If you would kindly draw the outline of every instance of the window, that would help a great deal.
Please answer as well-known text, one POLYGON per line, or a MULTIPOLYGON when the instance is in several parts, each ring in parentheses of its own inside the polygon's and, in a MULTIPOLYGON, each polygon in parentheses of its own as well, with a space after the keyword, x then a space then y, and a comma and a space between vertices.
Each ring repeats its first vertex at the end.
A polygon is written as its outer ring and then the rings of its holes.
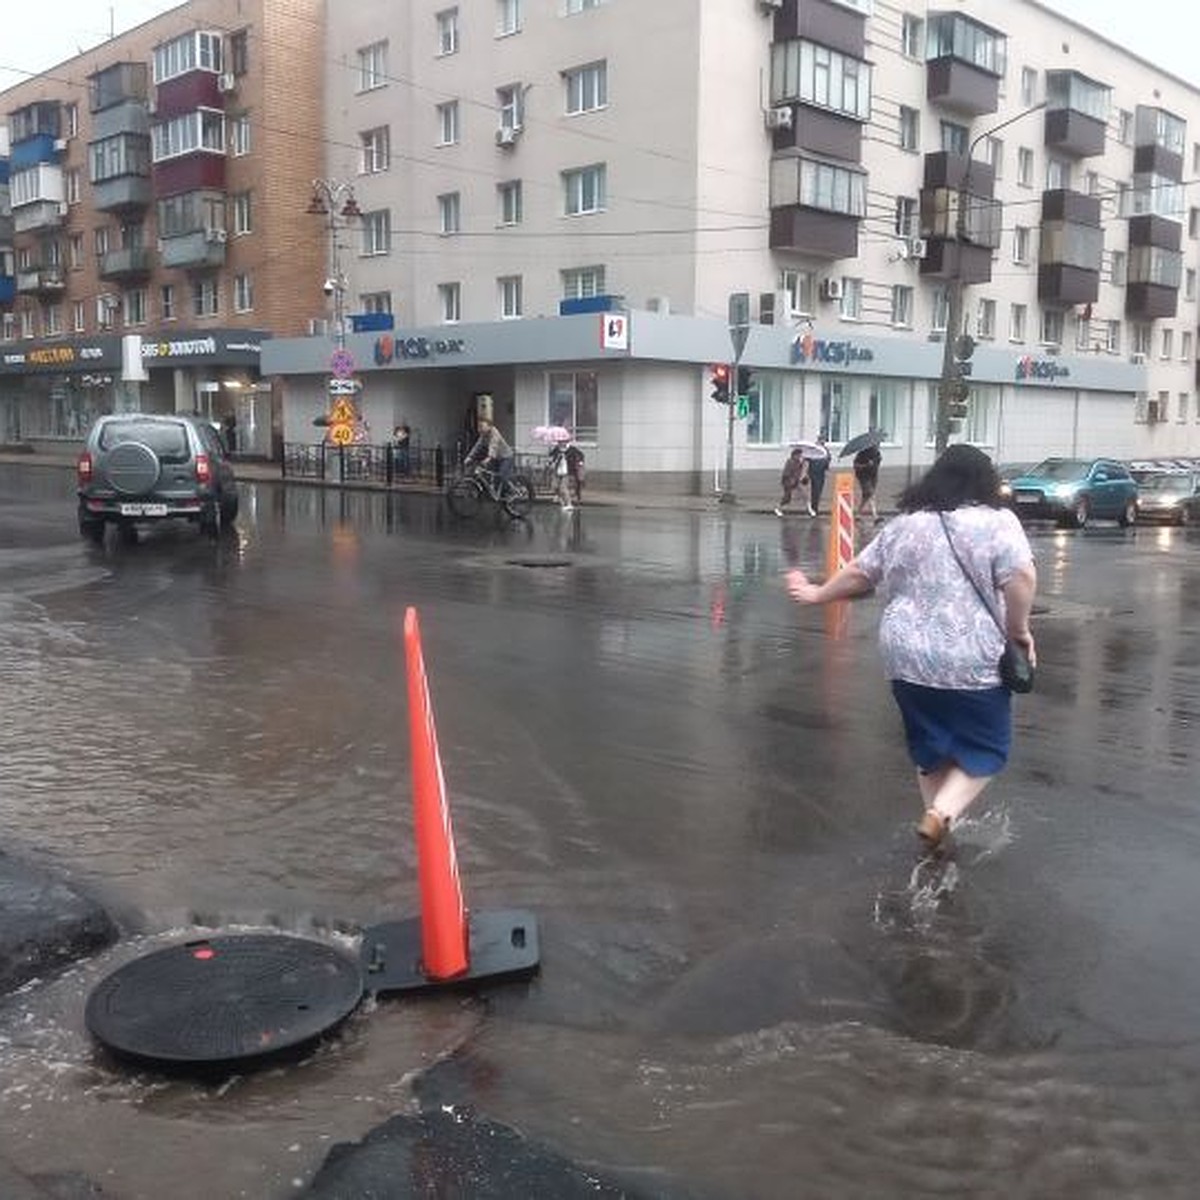
POLYGON ((1188 418, 1188 414, 1190 394, 1186 392, 1180 392, 1178 395, 1177 412, 1176 419, 1179 423, 1185 423, 1188 418))
POLYGON ((889 442, 896 442, 896 432, 900 424, 899 417, 902 410, 902 399, 909 386, 897 379, 872 379, 869 384, 869 390, 867 394, 867 429, 882 429, 889 442))
POLYGON ((998 389, 994 386, 973 385, 970 389, 969 403, 967 416, 963 429, 963 440, 970 444, 985 445, 994 443, 994 431, 996 427, 999 404, 998 389))
POLYGON ((126 326, 144 325, 147 320, 147 293, 145 288, 137 288, 125 291, 122 298, 123 306, 123 321, 126 326))
POLYGON ((1121 349, 1121 320, 1110 320, 1106 322, 1105 335, 1105 350, 1111 354, 1119 354, 1121 349))
MULTIPOLYGON (((21 333, 22 338, 30 339, 34 337, 34 314, 31 309, 27 308, 20 313, 21 333)), ((110 328, 112 321, 110 315, 105 323, 100 324, 102 328, 110 328)))
POLYGON ((1151 343, 1151 325, 1138 323, 1133 325, 1131 338, 1133 354, 1149 355, 1151 343))
POLYGON ((1174 350, 1173 331, 1170 327, 1165 327, 1161 329, 1160 354, 1160 358, 1164 360, 1172 359, 1174 350))
POLYGON ((498 216, 498 223, 502 226, 512 226, 520 224, 522 220, 522 186, 520 180, 511 180, 497 184, 498 216))
POLYGON ((76 300, 72 304, 72 326, 73 332, 80 333, 85 332, 85 302, 76 300))
POLYGON ((360 133, 361 159, 360 170, 362 174, 374 174, 386 171, 390 165, 390 135, 388 126, 382 126, 360 133))
POLYGON ((456 323, 461 320, 461 285, 457 282, 439 284, 437 288, 439 308, 442 323, 456 323))
POLYGON ((903 238, 911 238, 916 236, 918 232, 918 203, 915 197, 896 196, 894 230, 897 236, 903 238))
POLYGON ((71 269, 77 270, 82 267, 84 248, 84 242, 82 233, 73 233, 69 235, 68 248, 68 262, 71 269))
POLYGON ((157 223, 159 236, 165 238, 179 236, 209 229, 223 229, 225 225, 226 199, 222 193, 202 192, 186 192, 157 201, 157 223))
POLYGON ((605 206, 606 169, 603 163, 562 172, 564 191, 564 211, 566 215, 578 215, 597 212, 603 210, 605 206))
POLYGON ((62 310, 58 305, 47 304, 42 307, 42 319, 43 331, 46 336, 55 336, 63 334, 62 310))
POLYGON ((1027 312, 1026 304, 1011 304, 1010 309, 1010 326, 1009 341, 1016 343, 1022 343, 1026 340, 1027 312))
POLYGON ((235 312, 240 313, 250 312, 253 308, 253 285, 252 276, 247 273, 236 273, 233 278, 233 307, 235 312))
POLYGON ((949 295, 946 289, 939 287, 932 292, 931 328, 933 332, 946 332, 949 318, 949 295))
POLYGON ((1124 286, 1127 279, 1127 261, 1125 252, 1114 250, 1111 255, 1110 264, 1110 282, 1116 286, 1124 286))
POLYGON ((996 303, 994 299, 983 298, 978 301, 976 328, 976 336, 982 340, 994 340, 996 333, 996 303))
POLYGON ((1041 334, 1041 344, 1052 346, 1061 346, 1063 340, 1064 326, 1064 314, 1062 310, 1054 309, 1044 309, 1042 313, 1041 334))
POLYGON ((842 293, 839 305, 839 317, 844 320, 857 320, 861 319, 862 303, 862 279, 853 277, 842 277, 842 293))
POLYGON ((917 152, 919 148, 920 113, 917 109, 901 105, 899 111, 899 144, 902 149, 912 152, 917 152))
POLYGON ((821 403, 820 432, 829 442, 844 442, 851 436, 850 421, 850 381, 839 378, 823 376, 821 380, 821 403))
POLYGON ((780 275, 780 290, 788 294, 790 313, 802 315, 812 315, 815 311, 816 289, 816 275, 814 271, 786 269, 780 275))
POLYGON ((1185 300, 1193 302, 1196 298, 1196 290, 1197 274, 1195 269, 1189 268, 1185 270, 1185 300))
POLYGON ((955 122, 943 120, 940 124, 942 150, 957 155, 966 155, 969 145, 969 131, 967 127, 955 122))
POLYGON ((444 235, 456 234, 461 232, 461 212, 460 193, 454 192, 438 196, 439 228, 440 233, 444 235))
POLYGON ((234 75, 239 76, 247 74, 248 70, 248 64, 249 44, 248 31, 243 29, 230 34, 228 42, 228 50, 229 68, 234 75))
POLYGON ((1032 187, 1033 183, 1034 164, 1033 151, 1026 147, 1018 147, 1018 185, 1024 187, 1032 187))
POLYGON ((901 34, 901 51, 904 56, 911 59, 922 60, 924 56, 924 20, 915 14, 905 13, 902 15, 901 34))
POLYGON ((457 6, 440 12, 436 14, 437 44, 437 55, 442 56, 456 53, 459 48, 459 14, 457 6))
POLYGON ((997 182, 1002 178, 1003 168, 1003 153, 1004 145, 1003 140, 993 136, 988 136, 984 142, 984 157, 993 170, 994 178, 997 182))
POLYGON ((913 304, 914 292, 912 286, 900 285, 892 285, 891 321, 893 326, 911 328, 913 317, 913 304))
POLYGON ((391 246, 390 219, 390 210, 383 209, 365 213, 362 220, 362 229, 363 235, 362 256, 376 256, 389 254, 391 246))
POLYGON ((232 231, 234 236, 243 236, 252 233, 252 215, 251 196, 250 192, 235 193, 231 198, 232 220, 232 231))
POLYGON ((605 0, 566 0, 565 15, 571 15, 576 14, 588 9, 597 7, 605 0))
POLYGON ((64 172, 64 183, 65 199, 68 204, 77 204, 80 199, 80 173, 78 169, 70 169, 64 172))
POLYGON ((1178 288, 1182 282, 1182 255, 1178 252, 1159 247, 1139 245, 1132 248, 1129 255, 1128 280, 1132 283, 1150 283, 1169 288, 1178 288))
POLYGON ((1133 114, 1127 110, 1118 110, 1118 140, 1120 144, 1127 145, 1131 143, 1133 130, 1133 114))
POLYGON ((95 252, 98 258, 108 254, 110 247, 110 229, 107 227, 98 227, 94 233, 94 238, 95 252))
POLYGON ((438 105, 436 110, 438 123, 438 144, 442 146, 456 144, 459 140, 459 105, 457 101, 451 101, 438 105))
POLYGON ((64 123, 65 135, 68 139, 77 137, 79 133, 79 105, 73 101, 64 105, 64 123))
POLYGON ((386 84, 388 42, 380 41, 357 50, 358 93, 378 89, 386 84))
POLYGON ((1028 227, 1016 226, 1013 233, 1013 262, 1019 265, 1027 265, 1030 261, 1030 250, 1031 232, 1028 227))
POLYGON ((1193 333, 1189 330, 1184 330, 1181 336, 1181 348, 1180 355, 1181 361, 1190 362, 1194 361, 1193 344, 1193 333))
POLYGON ((1085 353, 1091 349, 1091 322, 1086 316, 1080 316, 1075 325, 1075 349, 1085 353))
POLYGON ((219 73, 223 70, 222 55, 222 35, 218 32, 195 31, 187 33, 168 42, 156 46, 153 51, 153 75, 155 84, 160 84, 173 77, 197 70, 219 73))
POLYGON ((1071 171, 1070 164, 1064 160, 1053 158, 1047 160, 1046 190, 1069 190, 1071 186, 1071 171))
POLYGON ((183 155, 204 151, 224 155, 226 148, 225 114, 214 109, 200 109, 169 120, 151 127, 152 159, 156 163, 183 155))
POLYGON ((828 110, 861 122, 869 121, 871 116, 871 64, 803 39, 776 42, 772 47, 770 90, 772 104, 782 104, 795 101, 828 110))
POLYGON ((582 371, 578 372, 550 372, 548 379, 547 412, 548 423, 573 430, 576 440, 586 444, 595 444, 598 440, 598 378, 595 372, 582 371))
POLYGON ((229 145, 231 155, 235 157, 243 157, 251 152, 251 125, 248 113, 243 112, 228 118, 229 145))
POLYGON ((510 35, 519 32, 521 27, 521 0, 496 0, 497 16, 497 23, 496 36, 501 37, 510 35))
POLYGON ((522 293, 522 276, 506 276, 498 279, 497 284, 499 303, 499 314, 502 319, 514 319, 523 316, 522 293))
POLYGON ((511 85, 497 90, 496 94, 499 119, 499 129, 520 130, 523 124, 522 101, 522 89, 520 85, 511 85))
POLYGON ((605 60, 563 72, 566 92, 566 111, 568 115, 574 115, 607 107, 607 66, 605 60))
POLYGON ((566 269, 561 272, 563 299, 581 299, 605 294, 605 268, 601 266, 587 266, 578 268, 566 269))
POLYGON ((748 444, 759 446, 775 446, 783 443, 783 405, 785 377, 777 373, 759 371, 756 375, 748 394, 748 407, 746 423, 746 440, 748 444))
POLYGON ((219 292, 216 276, 206 276, 194 280, 192 286, 192 307, 193 315, 197 317, 209 317, 216 316, 219 311, 219 292))
POLYGON ((392 295, 390 291, 382 291, 378 292, 360 294, 360 311, 369 314, 389 314, 393 313, 392 302, 392 295))
POLYGON ((1020 83, 1020 100, 1023 107, 1030 107, 1036 102, 1037 82, 1037 70, 1024 66, 1021 70, 1020 83))
POLYGON ((770 162, 770 203, 772 207, 796 205, 858 217, 866 216, 866 176, 864 172, 802 157, 779 157, 770 162))
POLYGON ((176 319, 174 293, 174 285, 166 284, 160 287, 160 308, 162 320, 169 321, 176 319))
POLYGON ((1100 177, 1097 171, 1090 170, 1086 172, 1084 177, 1086 194, 1093 196, 1100 194, 1100 177))

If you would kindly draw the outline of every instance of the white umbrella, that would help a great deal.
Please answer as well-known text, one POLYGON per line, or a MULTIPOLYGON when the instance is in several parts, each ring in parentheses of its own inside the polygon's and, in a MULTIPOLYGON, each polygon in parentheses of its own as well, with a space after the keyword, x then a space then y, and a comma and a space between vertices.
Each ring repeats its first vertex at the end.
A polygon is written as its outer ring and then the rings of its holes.
POLYGON ((532 436, 535 440, 546 443, 571 441, 572 436, 571 432, 563 426, 544 425, 533 428, 532 436))
POLYGON ((830 457, 827 448, 818 443, 806 440, 802 440, 792 443, 792 450, 800 450, 804 459, 815 460, 830 457))

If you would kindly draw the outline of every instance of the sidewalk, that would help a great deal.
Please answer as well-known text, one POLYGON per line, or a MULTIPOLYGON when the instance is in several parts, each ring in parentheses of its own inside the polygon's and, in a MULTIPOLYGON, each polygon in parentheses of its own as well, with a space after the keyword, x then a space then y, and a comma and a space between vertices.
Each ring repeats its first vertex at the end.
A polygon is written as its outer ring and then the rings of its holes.
MULTIPOLYGON (((593 488, 585 485, 583 506, 622 507, 631 509, 730 512, 771 515, 779 497, 779 486, 750 483, 745 489, 736 489, 736 503, 726 505, 714 495, 684 495, 622 489, 593 488)), ((258 460, 235 460, 234 465, 238 481, 281 484, 290 486, 436 495, 441 490, 431 485, 419 483, 392 488, 370 481, 338 481, 294 476, 283 477, 280 464, 258 460)), ((0 449, 0 463, 74 470, 76 451, 64 449, 60 452, 43 451, 27 452, 0 449)), ((828 517, 831 489, 827 487, 820 516, 828 517)), ((794 500, 789 516, 804 517, 804 511, 794 500)), ((552 503, 551 497, 538 495, 538 503, 552 503)))

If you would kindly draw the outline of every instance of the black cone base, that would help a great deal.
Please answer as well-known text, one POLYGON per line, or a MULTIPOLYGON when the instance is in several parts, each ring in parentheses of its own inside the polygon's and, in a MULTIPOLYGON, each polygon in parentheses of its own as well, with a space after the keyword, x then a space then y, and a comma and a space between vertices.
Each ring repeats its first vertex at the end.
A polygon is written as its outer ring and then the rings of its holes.
POLYGON ((527 978, 537 973, 541 961, 536 918, 528 911, 508 910, 488 913, 472 913, 468 920, 469 969, 465 972, 448 980, 429 979, 424 973, 421 964, 421 924, 419 918, 379 924, 363 930, 360 959, 367 990, 376 994, 428 991, 449 988, 469 988, 485 982, 527 978))
POLYGON ((325 943, 290 936, 268 935, 225 935, 166 948, 130 962, 109 975, 91 992, 86 1009, 86 1025, 94 1037, 113 1052, 137 1061, 175 1069, 240 1067, 303 1047, 339 1025, 355 1009, 363 995, 362 973, 356 961, 325 943))

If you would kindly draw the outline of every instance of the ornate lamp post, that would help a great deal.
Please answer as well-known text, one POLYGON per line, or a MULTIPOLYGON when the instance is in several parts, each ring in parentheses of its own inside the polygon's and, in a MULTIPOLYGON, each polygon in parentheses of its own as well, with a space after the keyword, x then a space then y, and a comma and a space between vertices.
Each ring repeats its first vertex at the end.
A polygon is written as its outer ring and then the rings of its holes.
POLYGON ((312 193, 307 213, 324 217, 329 241, 329 270, 323 289, 333 303, 335 340, 339 350, 345 346, 345 325, 344 302, 348 282, 341 265, 341 252, 344 247, 339 238, 340 233, 363 216, 356 200, 352 183, 340 180, 319 178, 312 181, 312 193))

